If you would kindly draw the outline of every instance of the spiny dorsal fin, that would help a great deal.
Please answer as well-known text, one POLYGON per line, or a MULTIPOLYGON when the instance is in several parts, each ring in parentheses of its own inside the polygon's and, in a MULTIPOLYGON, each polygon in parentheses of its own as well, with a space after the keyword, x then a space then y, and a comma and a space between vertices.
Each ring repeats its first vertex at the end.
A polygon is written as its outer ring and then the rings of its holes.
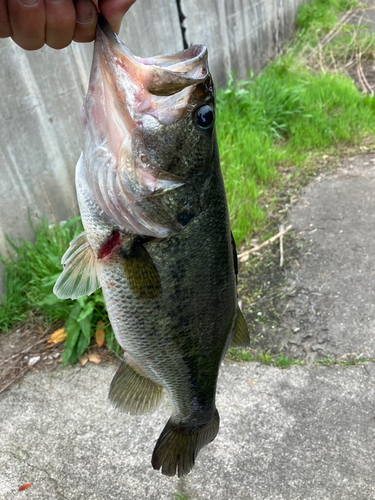
POLYGON ((136 239, 130 249, 123 253, 123 268, 131 290, 135 297, 144 300, 157 298, 161 293, 162 289, 159 274, 151 258, 146 250, 143 246, 142 242, 136 239))
POLYGON ((54 287, 53 291, 56 296, 61 299, 74 299, 91 294, 101 286, 98 275, 96 259, 87 239, 85 232, 81 232, 76 238, 71 241, 68 249, 62 258, 61 262, 64 268, 54 287))
POLYGON ((244 318, 240 309, 238 307, 237 315, 234 328, 234 332, 230 348, 243 347, 248 347, 250 342, 250 338, 246 322, 244 318))
POLYGON ((144 375, 141 374, 139 370, 132 367, 124 360, 116 373, 111 383, 108 397, 112 404, 121 411, 129 412, 131 414, 141 414, 154 411, 160 401, 162 394, 162 387, 156 384, 144 375))

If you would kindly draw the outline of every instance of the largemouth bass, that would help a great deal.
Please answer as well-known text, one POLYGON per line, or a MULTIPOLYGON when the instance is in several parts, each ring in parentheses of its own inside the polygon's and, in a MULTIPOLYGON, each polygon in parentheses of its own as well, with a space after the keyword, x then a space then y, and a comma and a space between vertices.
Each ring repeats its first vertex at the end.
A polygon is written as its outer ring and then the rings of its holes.
POLYGON ((249 341, 246 324, 238 307, 236 287, 236 254, 232 237, 214 130, 215 108, 214 86, 209 72, 206 48, 198 44, 178 53, 148 58, 135 57, 123 44, 101 16, 98 23, 90 81, 82 112, 84 147, 76 169, 76 187, 84 232, 72 241, 62 261, 64 269, 53 290, 59 298, 75 298, 92 293, 101 286, 113 330, 117 340, 124 350, 124 361, 116 373, 110 386, 109 399, 119 409, 135 414, 149 412, 155 409, 165 391, 171 403, 172 415, 157 441, 152 458, 152 466, 166 475, 185 475, 191 470, 200 449, 216 437, 219 427, 219 415, 215 405, 216 386, 220 364, 229 346, 245 346, 249 341))

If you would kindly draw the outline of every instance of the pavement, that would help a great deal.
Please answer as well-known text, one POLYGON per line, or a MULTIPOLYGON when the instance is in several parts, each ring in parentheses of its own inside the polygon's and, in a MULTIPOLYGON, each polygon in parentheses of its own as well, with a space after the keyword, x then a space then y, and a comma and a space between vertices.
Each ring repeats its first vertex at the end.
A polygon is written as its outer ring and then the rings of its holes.
POLYGON ((284 313, 282 317, 283 345, 292 357, 303 360, 305 364, 283 369, 258 363, 224 361, 219 375, 217 405, 221 418, 220 431, 215 441, 201 451, 192 472, 184 479, 165 477, 151 467, 150 459, 156 441, 170 414, 169 402, 165 398, 156 412, 150 415, 132 416, 115 411, 107 401, 108 387, 117 366, 107 364, 66 367, 56 364, 53 370, 35 370, 0 395, 0 499, 59 500, 123 500, 162 499, 217 500, 375 500, 375 300, 375 154, 365 154, 344 160, 341 167, 332 174, 321 176, 304 189, 289 215, 294 237, 300 249, 297 265, 290 261, 283 275, 283 285, 290 291, 283 298, 284 313), (316 359, 329 358, 354 364, 324 366, 316 364, 316 359), (17 492, 23 483, 32 483, 28 489, 17 492))

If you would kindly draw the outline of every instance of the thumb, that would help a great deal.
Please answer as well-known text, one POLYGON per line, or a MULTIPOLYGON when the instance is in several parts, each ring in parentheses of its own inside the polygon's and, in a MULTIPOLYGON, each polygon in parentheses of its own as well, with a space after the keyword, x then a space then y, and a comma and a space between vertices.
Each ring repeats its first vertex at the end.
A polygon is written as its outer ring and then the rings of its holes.
POLYGON ((101 13, 111 26, 114 31, 118 33, 124 15, 135 2, 137 0, 99 0, 99 9, 101 13))

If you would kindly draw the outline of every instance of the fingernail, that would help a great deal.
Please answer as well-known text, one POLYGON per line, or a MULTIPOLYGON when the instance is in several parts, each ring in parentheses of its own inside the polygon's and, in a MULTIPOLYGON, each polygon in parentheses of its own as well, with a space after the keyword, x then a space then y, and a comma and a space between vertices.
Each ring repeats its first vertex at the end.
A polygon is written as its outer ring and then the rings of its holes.
POLYGON ((86 0, 76 3, 76 21, 78 24, 85 25, 89 24, 92 20, 94 11, 94 7, 90 0, 86 0))
POLYGON ((38 0, 19 0, 22 5, 27 7, 34 6, 38 3, 38 0))

